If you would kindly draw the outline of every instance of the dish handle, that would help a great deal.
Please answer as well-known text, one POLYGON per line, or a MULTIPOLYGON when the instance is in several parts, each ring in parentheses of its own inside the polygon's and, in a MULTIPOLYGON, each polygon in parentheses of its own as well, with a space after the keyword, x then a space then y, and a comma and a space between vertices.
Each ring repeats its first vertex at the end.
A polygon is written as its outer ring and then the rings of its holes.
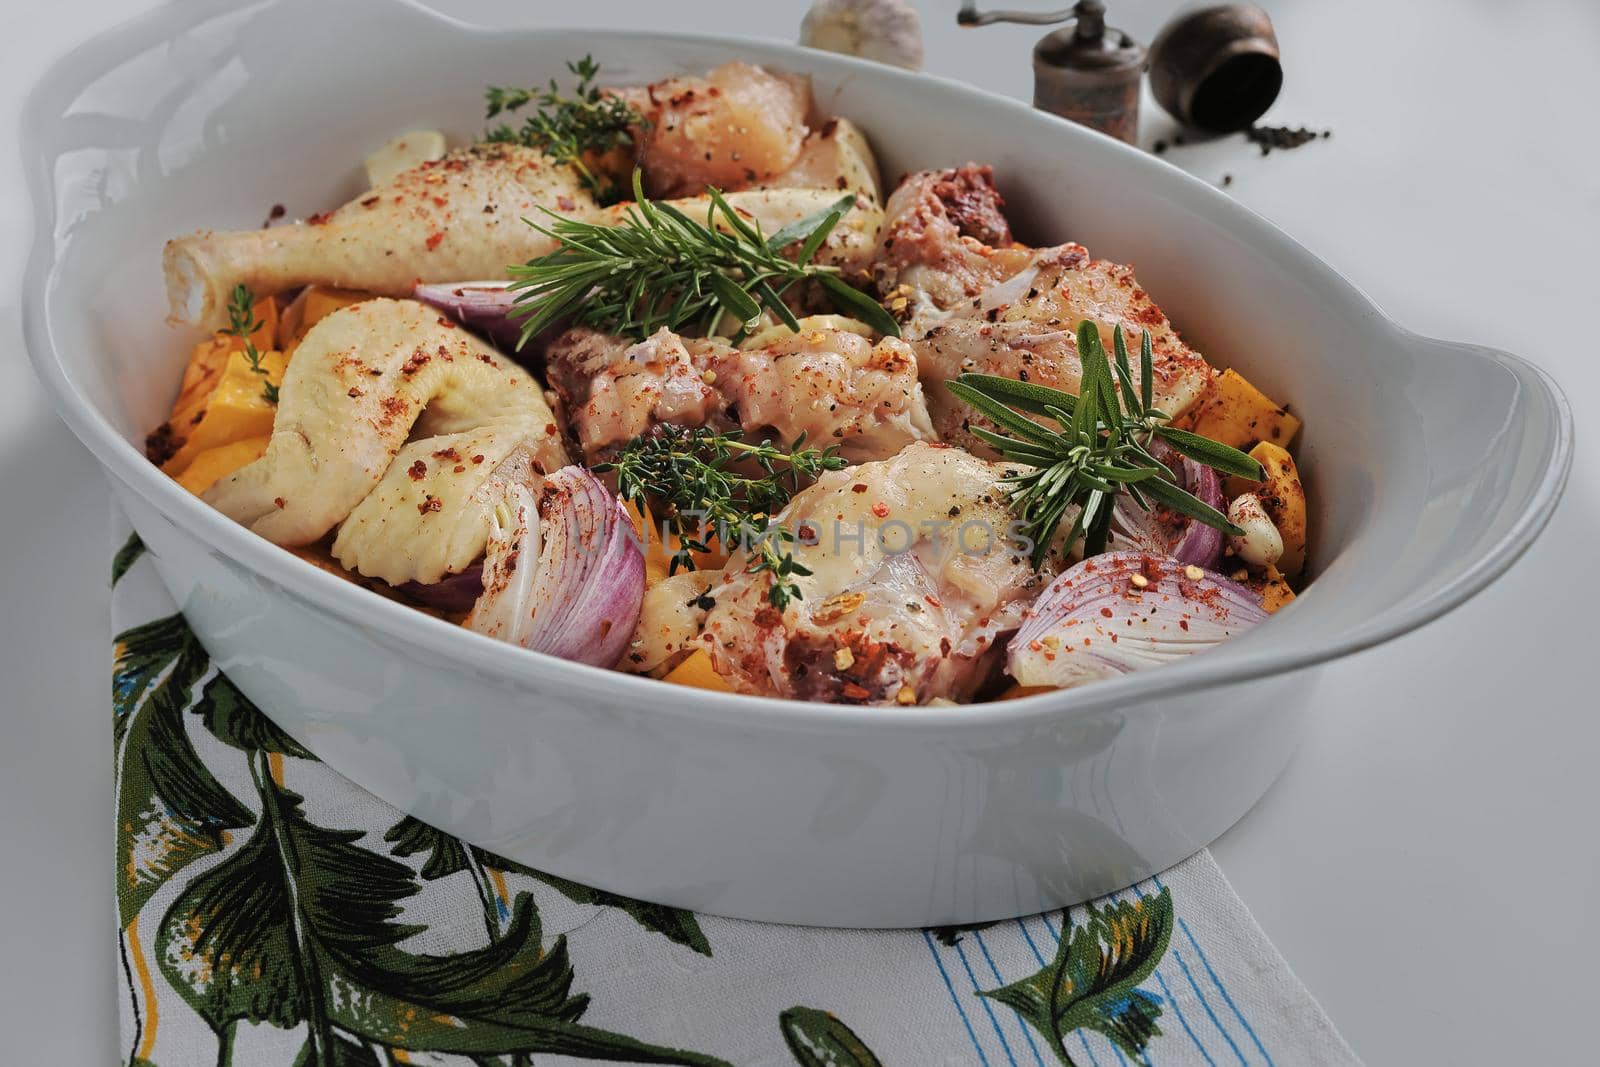
POLYGON ((1383 581, 1406 591, 1367 623, 1374 641, 1419 626, 1460 605, 1508 569, 1534 541, 1550 519, 1565 487, 1572 461, 1574 432, 1570 405, 1558 385, 1544 371, 1522 357, 1491 347, 1412 337, 1414 363, 1406 398, 1420 430, 1420 469, 1412 471, 1417 508, 1403 519, 1411 527, 1391 543, 1401 544, 1383 581))

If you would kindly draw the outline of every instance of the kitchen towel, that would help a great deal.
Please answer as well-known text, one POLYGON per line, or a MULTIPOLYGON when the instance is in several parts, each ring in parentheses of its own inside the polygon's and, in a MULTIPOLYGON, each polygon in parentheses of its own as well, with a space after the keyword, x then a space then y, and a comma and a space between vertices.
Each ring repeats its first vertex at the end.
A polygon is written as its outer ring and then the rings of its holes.
POLYGON ((881 1065, 1345 1065, 1359 1062, 1204 852, 1145 882, 1082 907, 977 926, 916 931, 856 931, 768 925, 708 917, 616 896, 522 867, 403 815, 333 772, 262 715, 211 663, 162 585, 142 545, 119 514, 112 597, 121 1050, 128 1067, 386 1067, 397 1064, 515 1065, 570 1063, 881 1065))

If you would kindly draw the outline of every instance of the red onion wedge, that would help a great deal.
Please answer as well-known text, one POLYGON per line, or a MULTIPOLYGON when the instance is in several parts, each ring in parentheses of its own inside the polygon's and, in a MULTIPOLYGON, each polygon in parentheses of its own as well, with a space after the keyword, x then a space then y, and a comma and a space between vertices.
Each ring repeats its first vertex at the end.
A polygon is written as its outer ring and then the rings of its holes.
POLYGON ((1059 575, 1026 613, 1022 626, 1007 646, 1007 670, 1021 685, 1066 688, 1168 663, 1212 647, 1268 618, 1256 593, 1217 574, 1176 560, 1128 550, 1091 556, 1059 575))
POLYGON ((504 498, 496 503, 483 572, 484 590, 465 623, 468 628, 537 651, 596 666, 611 667, 621 659, 637 625, 644 591, 644 557, 624 506, 588 470, 574 464, 547 477, 538 492, 519 482, 507 483, 504 498))
POLYGON ((395 587, 398 592, 427 606, 443 612, 454 614, 468 612, 483 592, 483 568, 481 564, 474 564, 458 574, 448 575, 439 582, 428 584, 412 581, 395 587))
MULTIPOLYGON (((1225 535, 1213 527, 1158 505, 1150 511, 1143 510, 1125 491, 1118 494, 1113 510, 1110 547, 1115 550, 1126 550, 1171 557, 1182 564, 1192 564, 1213 569, 1220 561, 1225 535)), ((1156 437, 1149 446, 1153 455, 1174 471, 1179 487, 1218 511, 1225 512, 1221 480, 1214 469, 1182 455, 1156 437)))
POLYGON ((522 325, 510 317, 517 295, 508 281, 475 281, 469 282, 416 285, 412 291, 415 299, 446 312, 466 326, 484 335, 496 346, 508 352, 516 352, 522 325))

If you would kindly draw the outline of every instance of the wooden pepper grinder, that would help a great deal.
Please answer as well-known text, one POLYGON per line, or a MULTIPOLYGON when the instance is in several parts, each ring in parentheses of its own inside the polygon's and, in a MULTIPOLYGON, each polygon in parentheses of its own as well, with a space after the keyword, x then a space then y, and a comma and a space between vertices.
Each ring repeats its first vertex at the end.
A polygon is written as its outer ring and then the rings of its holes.
POLYGON ((978 12, 974 0, 965 0, 957 18, 962 26, 982 26, 997 22, 1043 25, 1071 22, 1070 26, 1045 35, 1033 50, 1034 106, 1134 144, 1137 136, 1141 81, 1146 61, 1146 49, 1126 33, 1105 25, 1105 5, 1097 0, 1081 0, 1069 9, 1045 13, 1014 11, 978 12))

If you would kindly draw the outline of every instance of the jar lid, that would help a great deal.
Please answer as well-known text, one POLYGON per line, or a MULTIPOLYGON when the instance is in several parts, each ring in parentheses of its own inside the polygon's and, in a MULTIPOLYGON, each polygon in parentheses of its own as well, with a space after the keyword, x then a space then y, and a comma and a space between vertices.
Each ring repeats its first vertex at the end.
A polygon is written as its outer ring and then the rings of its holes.
POLYGON ((1254 3, 1235 3, 1201 7, 1169 21, 1151 45, 1149 73, 1152 91, 1161 106, 1186 125, 1211 133, 1226 133, 1248 128, 1273 104, 1281 88, 1283 75, 1276 36, 1269 15, 1254 3))

